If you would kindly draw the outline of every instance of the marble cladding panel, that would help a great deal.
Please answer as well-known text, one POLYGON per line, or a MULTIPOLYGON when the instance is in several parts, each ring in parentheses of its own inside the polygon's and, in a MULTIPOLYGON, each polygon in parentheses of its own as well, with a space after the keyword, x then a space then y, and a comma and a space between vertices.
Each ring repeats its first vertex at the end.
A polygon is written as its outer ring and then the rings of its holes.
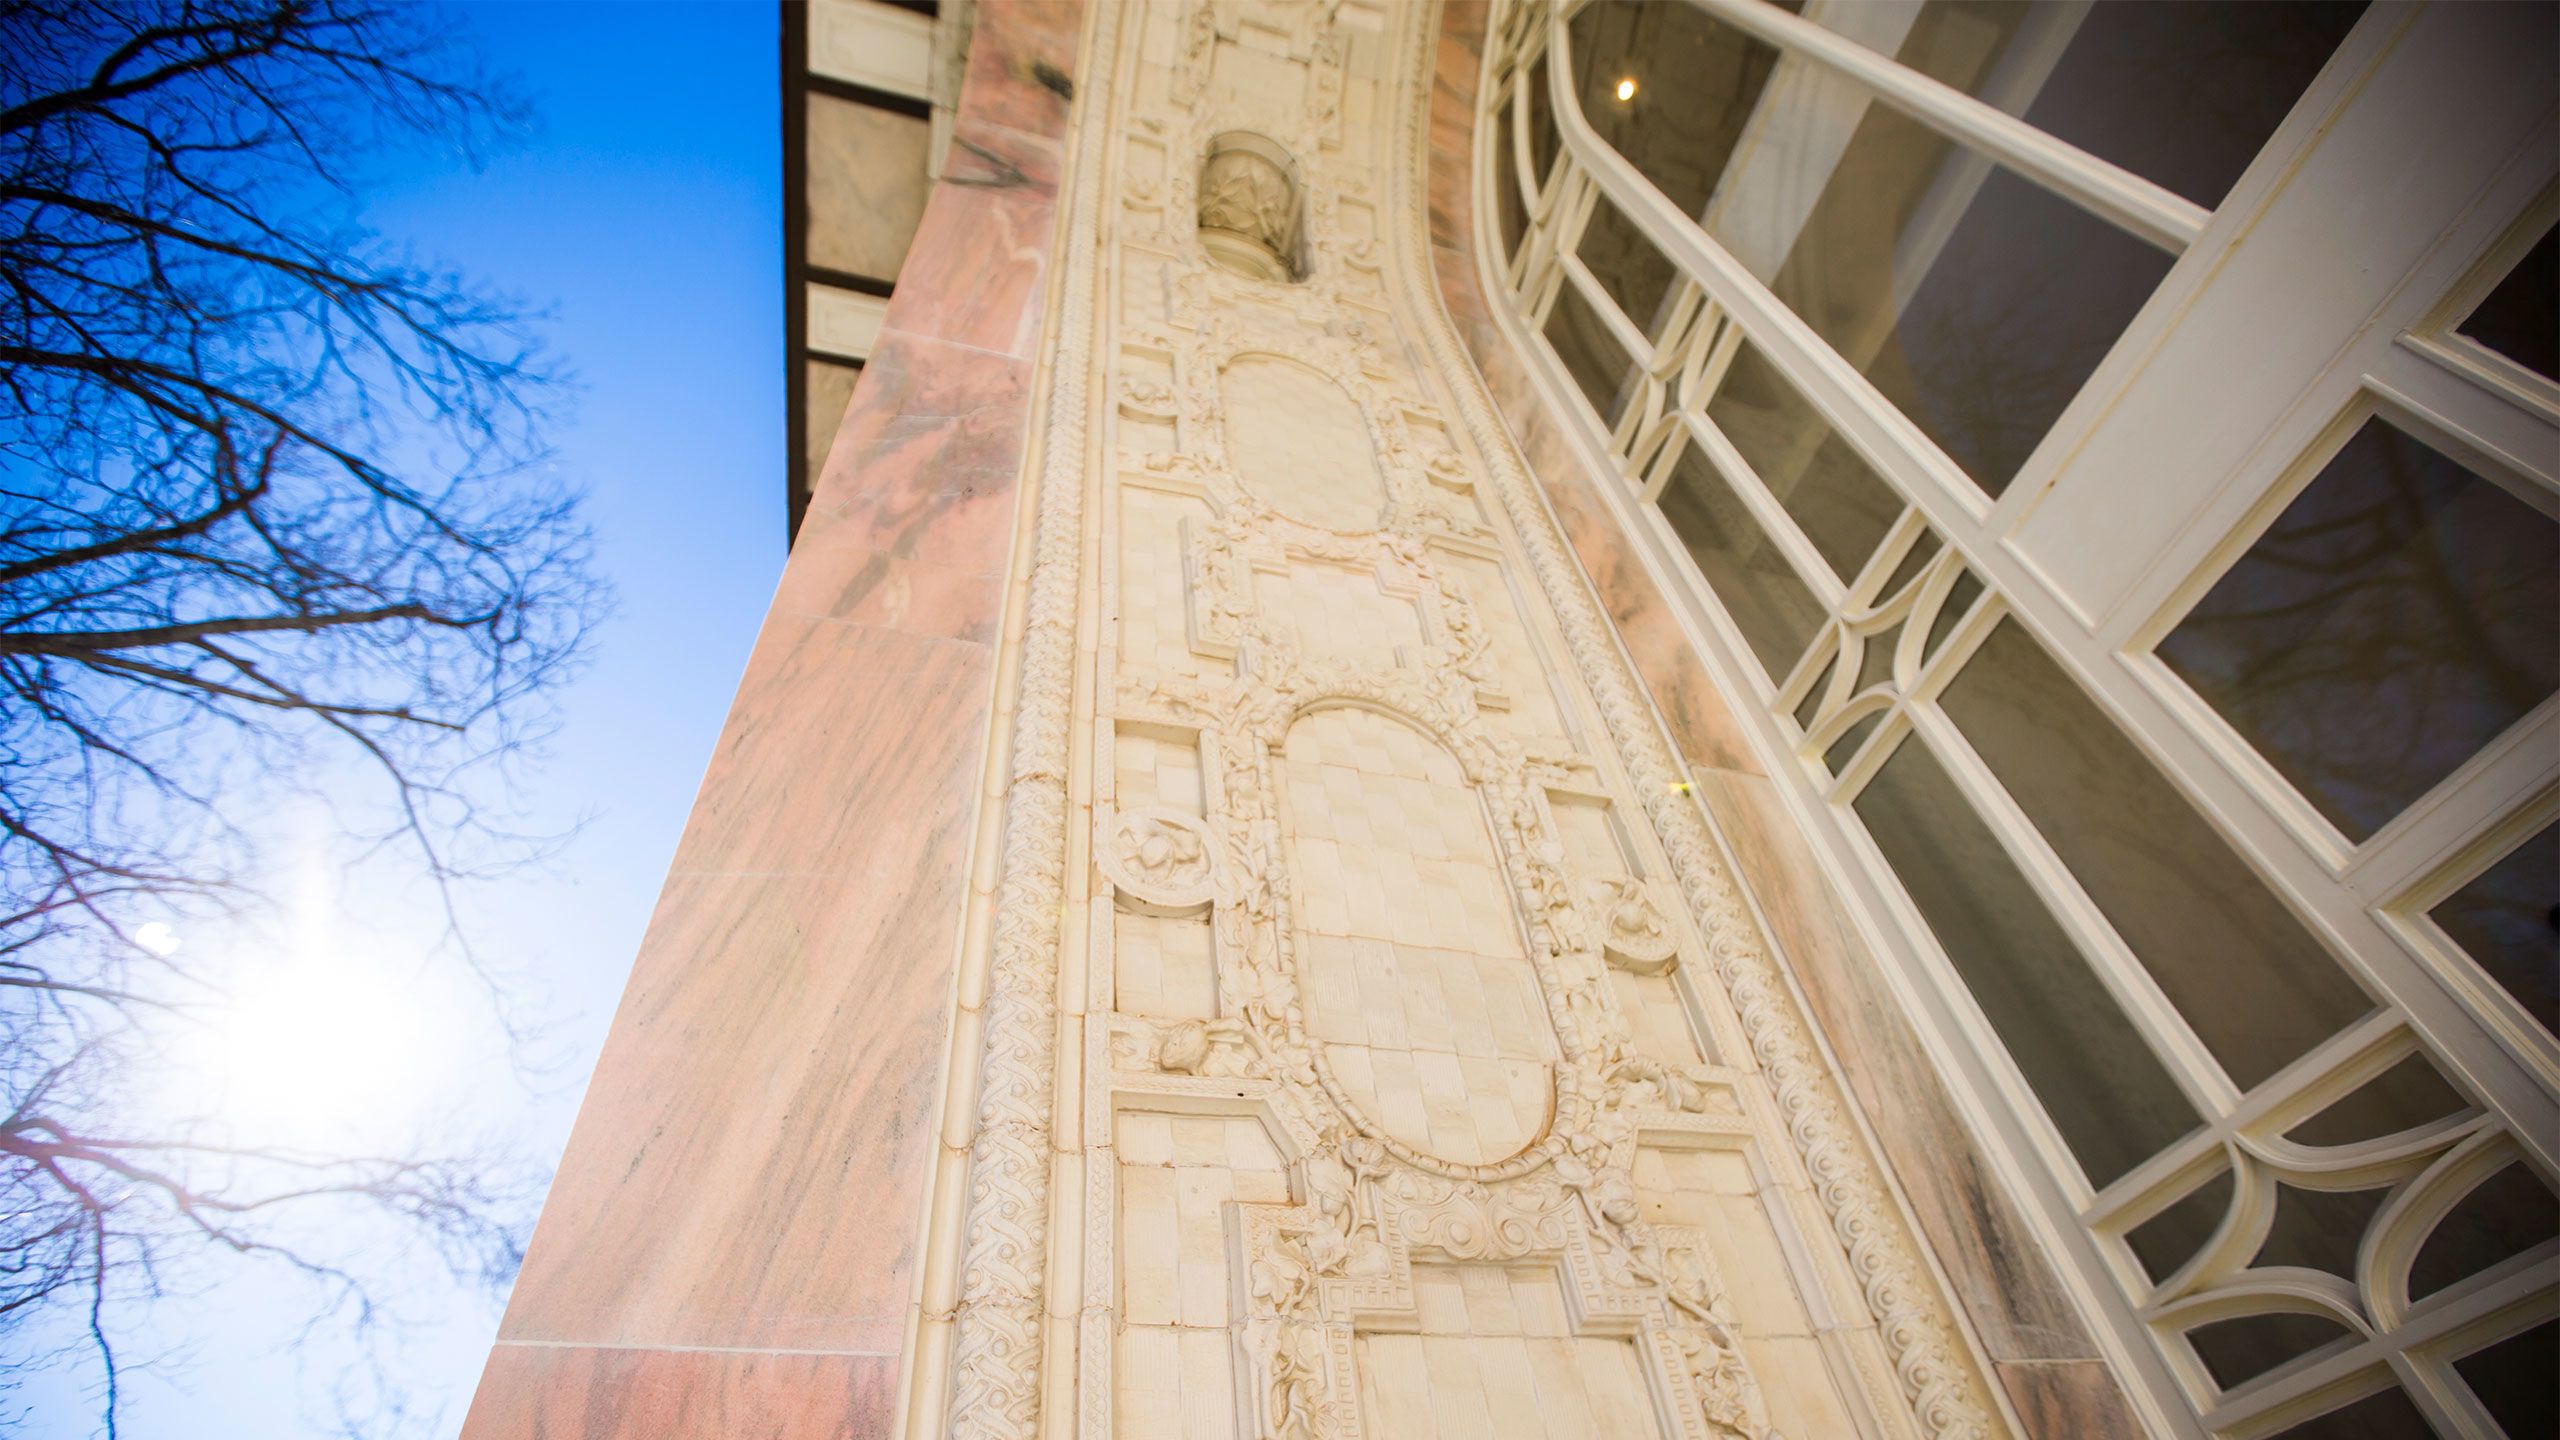
POLYGON ((1056 179, 1082 7, 1072 2, 982 6, 960 113, 952 182, 934 187, 869 366, 855 389, 710 765, 467 1421, 465 1437, 813 1437, 886 1433, 905 1345, 975 813, 1053 227, 1056 179))
POLYGON ((2147 1433, 2106 1363, 2096 1360, 1999 1363, 1994 1370, 2018 1413, 2025 1433, 2037 1440, 2137 1440, 2147 1433))
POLYGON ((779 614, 769 621, 660 901, 502 1328, 502 1340, 801 1349, 895 1354, 903 1331, 917 1209, 930 1148, 935 1078, 990 673, 986 647, 779 614))
POLYGON ((1433 260, 1443 301, 1683 754, 1695 765, 1699 798, 1736 854, 1742 880, 1763 908, 1777 949, 1797 976, 1836 1052, 1855 1059, 1844 1071, 2025 1428, 2037 1436, 2141 1434, 2127 1401, 2015 1204, 2000 1190, 1861 940, 1751 750, 1731 701, 1711 682, 1666 599, 1647 575, 1513 349, 1492 321, 1479 285, 1471 207, 1473 111, 1485 23, 1484 5, 1454 0, 1444 8, 1432 103, 1428 187, 1433 260))
POLYGON ((464 1426, 472 1436, 574 1437, 578 1440, 826 1440, 881 1433, 892 1410, 897 1363, 894 1357, 647 1350, 573 1346, 543 1347, 503 1346, 494 1354, 464 1426))

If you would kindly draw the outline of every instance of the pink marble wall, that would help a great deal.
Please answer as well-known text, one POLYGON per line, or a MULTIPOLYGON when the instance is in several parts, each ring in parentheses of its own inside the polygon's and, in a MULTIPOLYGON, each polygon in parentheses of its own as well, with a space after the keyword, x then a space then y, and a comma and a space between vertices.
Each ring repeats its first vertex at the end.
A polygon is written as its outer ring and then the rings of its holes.
POLYGON ((1058 170, 1081 20, 1080 0, 1010 0, 981 7, 946 181, 936 188, 739 687, 464 1428, 468 1440, 570 1435, 678 1440, 883 1434, 890 1427, 907 1330, 981 761, 987 738, 1007 559, 1051 254, 1058 170))
POLYGON ((1430 125, 1430 231, 1439 286, 1459 332, 1696 779, 1698 797, 1736 854, 1743 880, 1770 919, 1773 943, 1800 983, 1836 1053, 1847 1058, 1846 1077, 2013 1406, 2031 1436, 2088 1440, 2141 1436, 2143 1429, 2014 1204, 1997 1185, 1879 972, 1744 737, 1731 702, 1714 684, 1594 488, 1595 482, 1487 311, 1474 253, 1472 131, 1486 14, 1481 0, 1448 0, 1436 63, 1430 125))

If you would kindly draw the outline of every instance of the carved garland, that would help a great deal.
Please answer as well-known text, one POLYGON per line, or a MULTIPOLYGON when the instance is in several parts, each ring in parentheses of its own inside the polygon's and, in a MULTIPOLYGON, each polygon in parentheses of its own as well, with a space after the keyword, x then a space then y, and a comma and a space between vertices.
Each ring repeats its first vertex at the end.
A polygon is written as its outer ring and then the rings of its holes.
MULTIPOLYGON (((1429 403, 1391 392, 1369 328, 1351 307, 1378 303, 1375 242, 1342 243, 1337 196, 1352 185, 1308 153, 1299 172, 1315 191, 1316 281, 1286 290, 1205 267, 1189 256, 1172 282, 1174 333, 1125 336, 1131 354, 1172 359, 1173 383, 1123 388, 1124 413, 1179 422, 1185 450, 1133 458, 1140 473, 1211 500, 1214 518, 1185 532, 1194 649, 1239 662, 1234 683, 1115 676, 1113 717, 1182 725, 1206 736, 1215 800, 1203 832, 1223 839, 1215 873, 1181 895, 1212 892, 1222 1018, 1160 1023, 1115 1016, 1099 1045, 1114 1093, 1257 1102, 1292 1140, 1309 1196, 1304 1206, 1244 1207, 1237 1262, 1246 1279, 1245 1424, 1256 1436, 1357 1436, 1353 1315, 1412 1310, 1411 1250, 1462 1259, 1558 1258, 1587 1322, 1640 1341, 1684 1436, 1766 1436, 1765 1408, 1729 1328, 1716 1269, 1699 1236, 1639 1219, 1630 1169, 1639 1131, 1745 1135, 1730 1070, 1668 1067, 1636 1055, 1607 986, 1607 955, 1668 967, 1677 938, 1638 885, 1591 890, 1569 876, 1541 785, 1590 769, 1565 741, 1518 740, 1486 729, 1491 643, 1471 602, 1441 578, 1428 553, 1433 542, 1492 554, 1481 518, 1448 501, 1473 485, 1458 453, 1416 441, 1409 421, 1445 435, 1445 422, 1429 403), (1486 800, 1502 867, 1527 919, 1527 951, 1565 1058, 1554 1074, 1553 1122, 1521 1153, 1489 1164, 1462 1164, 1421 1152, 1382 1131, 1335 1079, 1300 1007, 1294 928, 1281 883, 1273 751, 1300 715, 1338 704, 1377 710, 1434 738, 1486 800), (1219 376, 1231 359, 1261 352, 1296 360, 1343 383, 1366 417, 1389 497, 1376 524, 1353 533, 1320 529, 1281 515, 1234 476, 1224 454, 1219 376), (1292 556, 1379 567, 1398 593, 1426 594, 1435 637, 1423 653, 1386 667, 1309 659, 1253 605, 1253 572, 1286 567, 1292 556), (1235 318, 1233 297, 1283 310, 1282 324, 1248 325, 1235 318)), ((1118 903, 1144 911, 1166 904, 1167 818, 1149 806, 1144 824, 1099 814, 1106 878, 1129 877, 1118 903)), ((1149 135, 1174 134, 1177 175, 1185 137, 1214 129, 1197 110, 1185 123, 1138 126, 1149 135)), ((1088 1260, 1109 1266, 1107 1225, 1088 1236, 1088 1260)), ((1088 1392, 1086 1422, 1099 1434, 1109 1406, 1088 1392)), ((1107 1184, 1095 1175, 1091 1216, 1110 1215, 1107 1184)), ((1217 26, 1189 30, 1203 57, 1217 26)))
MULTIPOLYGON (((1046 1277, 1061 906, 1067 849, 1069 743, 1083 546, 1089 366, 1095 327, 1094 288, 1104 166, 1089 136, 1075 146, 1073 194, 1064 231, 1066 280, 1055 352, 1075 359, 1052 368, 1018 684, 1020 696, 1007 779, 975 1123, 969 1155, 965 1242, 956 1318, 949 1434, 964 1440, 1020 1440, 1036 1430, 1046 1277)), ((1086 122, 1093 96, 1112 94, 1120 6, 1094 5, 1076 125, 1086 122)))
MULTIPOLYGON (((1891 1353, 1916 1419, 1937 1440, 1965 1440, 1994 1433, 1993 1407, 1982 1391, 1926 1265, 1884 1187, 1811 1036, 1685 783, 1686 779, 1542 496, 1480 391, 1480 384, 1452 386, 1466 429, 1493 474, 1493 486, 1563 631, 1571 657, 1599 707, 1737 1012, 1891 1353)), ((1424 343, 1445 374, 1474 372, 1433 284, 1426 228, 1407 224, 1395 280, 1408 298, 1418 296, 1424 343)), ((1407 162, 1397 177, 1399 214, 1422 214, 1427 157, 1429 89, 1417 87, 1400 121, 1407 162)))
MULTIPOLYGON (((1631 1131, 1634 1103, 1672 1093, 1615 1070, 1600 1082, 1613 1098, 1578 1150, 1555 1154, 1549 1172, 1496 1187, 1395 1165, 1377 1137, 1336 1132, 1309 1137, 1309 1204, 1258 1209, 1247 1361, 1265 1404, 1256 1426, 1266 1434, 1311 1435, 1348 1405, 1348 1314, 1324 1301, 1325 1284, 1347 1295, 1357 1272, 1382 1268, 1390 1292, 1410 1270, 1396 1258, 1415 1244, 1454 1255, 1564 1252, 1585 1291, 1640 1288, 1666 1308, 1637 1323, 1649 1351, 1700 1403, 1683 1409, 1729 1433, 1762 1433, 1755 1394, 1718 1312, 1712 1265, 1694 1238, 1636 1223, 1606 1132, 1631 1131)), ((1083 517, 1087 369, 1073 362, 1054 371, 1035 528, 1018 718, 1006 800, 955 1353, 952 1434, 1025 1437, 1037 1427, 1046 1241, 1060 904, 1066 848, 1068 734, 1083 517)), ((1663 841, 1804 1156, 1863 1281, 1923 1421, 1938 1436, 1979 1432, 1981 1414, 1909 1249, 1697 815, 1666 798, 1677 771, 1531 488, 1471 389, 1459 396, 1469 434, 1495 471, 1498 491, 1663 841)), ((1115 1061, 1148 1063, 1166 1083, 1260 1068, 1269 1027, 1214 1021, 1164 1028, 1127 1049, 1125 1028, 1106 1037, 1115 1061)), ((1087 152, 1075 166, 1058 353, 1077 358, 1092 351, 1099 196, 1106 165, 1087 152)), ((1538 947, 1582 953, 1573 888, 1512 851, 1513 881, 1563 928, 1538 947)), ((1085 94, 1112 95, 1119 9, 1101 6, 1086 55, 1095 64, 1085 94)), ((1651 962, 1645 923, 1610 911, 1605 927, 1627 930, 1620 961, 1651 962)), ((1466 363, 1441 315, 1423 326, 1435 361, 1454 373, 1466 363)), ((1191 868, 1187 848, 1172 841, 1151 868, 1179 876, 1191 868)), ((1330 674, 1286 689, 1297 695, 1365 688, 1330 674)), ((1420 150, 1420 91, 1405 115, 1408 152, 1420 150)), ((1199 54, 1218 28, 1205 10, 1190 31, 1199 54)), ((1535 804, 1510 809, 1523 835, 1541 830, 1535 804)), ((1399 278, 1412 293, 1419 245, 1406 246, 1399 278)), ((1544 762, 1526 757, 1502 769, 1527 775, 1544 762)), ((1412 153, 1406 190, 1423 171, 1412 153)), ((1173 709, 1192 697, 1153 696, 1173 709)))

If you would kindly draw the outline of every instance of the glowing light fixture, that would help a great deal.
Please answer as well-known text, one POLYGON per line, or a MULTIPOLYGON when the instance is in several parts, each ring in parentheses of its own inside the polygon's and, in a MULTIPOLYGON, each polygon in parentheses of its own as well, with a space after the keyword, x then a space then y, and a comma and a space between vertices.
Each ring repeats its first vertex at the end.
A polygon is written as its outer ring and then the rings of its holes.
POLYGON ((1622 78, 1615 87, 1615 95, 1617 100, 1623 103, 1631 100, 1638 88, 1636 81, 1631 78, 1622 78))

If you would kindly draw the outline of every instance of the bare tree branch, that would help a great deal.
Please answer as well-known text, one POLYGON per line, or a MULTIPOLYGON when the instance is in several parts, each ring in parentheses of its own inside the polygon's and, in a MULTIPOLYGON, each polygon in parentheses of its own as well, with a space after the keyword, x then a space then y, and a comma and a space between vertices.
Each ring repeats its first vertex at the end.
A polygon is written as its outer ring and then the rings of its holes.
POLYGON ((368 1334, 400 1309, 311 1216, 366 1217, 430 1244, 459 1275, 496 1283, 513 1272, 529 1190, 502 1158, 481 1153, 330 1156, 262 1140, 233 1116, 175 1117, 134 1101, 171 1040, 220 1021, 232 972, 146 941, 152 923, 186 917, 256 936, 276 911, 268 816, 322 785, 346 855, 403 866, 441 906, 444 931, 430 956, 478 979, 509 1036, 523 1023, 459 924, 458 885, 537 856, 545 840, 517 827, 506 766, 536 751, 601 606, 574 497, 539 478, 551 383, 521 307, 370 233, 352 203, 382 148, 422 142, 476 155, 521 109, 455 45, 448 16, 388 0, 0 0, 0 450, 0 1344, 23 1340, 49 1311, 84 1337, 105 1433, 114 1435, 138 1318, 215 1262, 277 1265, 319 1287, 316 1319, 368 1334))

